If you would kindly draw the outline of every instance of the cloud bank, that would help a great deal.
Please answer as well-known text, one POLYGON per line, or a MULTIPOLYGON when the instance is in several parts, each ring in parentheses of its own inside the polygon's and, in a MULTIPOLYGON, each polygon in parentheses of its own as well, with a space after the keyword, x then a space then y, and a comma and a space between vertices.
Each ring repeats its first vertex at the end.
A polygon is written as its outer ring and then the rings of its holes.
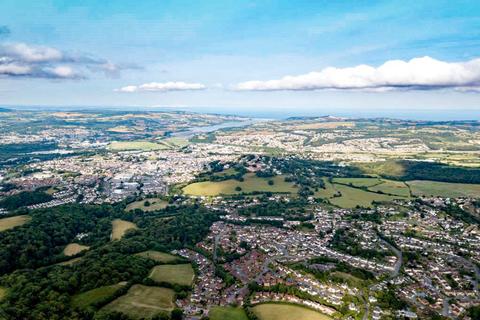
POLYGON ((87 78, 89 72, 103 72, 107 75, 112 76, 116 76, 121 70, 134 68, 134 66, 124 65, 118 65, 104 59, 95 58, 87 55, 71 54, 67 53, 55 48, 44 46, 36 46, 23 43, 5 43, 0 45, 0 76, 9 77, 39 78, 60 79, 80 79, 87 78))
POLYGON ((198 90, 202 90, 206 89, 206 86, 200 83, 173 82, 166 82, 162 83, 156 82, 150 82, 152 83, 147 83, 140 85, 132 85, 126 86, 114 91, 129 93, 138 92, 160 92, 177 91, 198 90))
POLYGON ((320 90, 324 89, 347 90, 383 91, 396 90, 426 90, 450 88, 465 91, 480 91, 480 58, 464 62, 445 62, 426 56, 407 61, 397 60, 390 60, 377 67, 366 65, 359 65, 354 67, 342 68, 328 67, 318 72, 311 72, 306 74, 294 76, 286 76, 277 80, 260 81, 256 80, 243 82, 236 85, 234 89, 245 91, 307 90, 320 90))

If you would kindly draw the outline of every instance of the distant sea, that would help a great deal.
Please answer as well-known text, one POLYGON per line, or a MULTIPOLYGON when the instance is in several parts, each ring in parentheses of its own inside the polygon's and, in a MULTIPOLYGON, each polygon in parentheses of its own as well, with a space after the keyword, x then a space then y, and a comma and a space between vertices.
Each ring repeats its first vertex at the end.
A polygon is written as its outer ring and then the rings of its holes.
POLYGON ((391 110, 390 108, 370 110, 355 110, 348 108, 334 108, 322 107, 317 109, 287 108, 252 108, 214 107, 147 107, 133 106, 129 107, 99 106, 4 106, 5 108, 21 110, 29 110, 70 111, 75 110, 96 111, 101 110, 134 111, 181 111, 227 115, 235 115, 253 118, 270 119, 284 119, 290 117, 310 117, 331 116, 351 118, 387 118, 409 120, 423 120, 440 121, 463 120, 480 120, 480 105, 478 110, 469 109, 465 110, 460 109, 454 110, 449 109, 429 110, 418 110, 406 108, 402 110, 391 110))

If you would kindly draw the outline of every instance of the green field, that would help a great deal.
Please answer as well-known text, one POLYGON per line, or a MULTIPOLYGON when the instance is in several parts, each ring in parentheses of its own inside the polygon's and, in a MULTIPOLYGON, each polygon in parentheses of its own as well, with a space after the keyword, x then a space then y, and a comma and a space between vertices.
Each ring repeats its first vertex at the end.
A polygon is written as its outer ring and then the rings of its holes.
POLYGON ((187 139, 176 137, 171 137, 160 141, 163 143, 174 148, 181 148, 186 146, 190 143, 189 142, 187 139))
POLYGON ((261 320, 328 320, 332 318, 319 312, 300 306, 296 305, 276 303, 265 303, 253 307, 253 311, 257 317, 261 320))
POLYGON ((201 196, 233 195, 242 193, 260 192, 287 193, 292 193, 296 194, 298 190, 293 183, 285 182, 283 176, 277 176, 270 178, 261 178, 252 173, 249 173, 244 176, 244 181, 241 182, 233 179, 217 182, 212 182, 210 181, 194 183, 183 188, 183 192, 188 195, 201 196), (269 180, 273 180, 274 184, 269 186, 268 182, 269 180), (240 191, 235 190, 237 187, 241 187, 240 191))
POLYGON ((371 187, 379 184, 382 183, 382 180, 378 178, 335 178, 334 177, 333 182, 338 182, 338 183, 351 185, 357 187, 371 187))
POLYGON ((384 195, 366 191, 359 189, 343 185, 335 184, 335 189, 341 193, 341 197, 334 197, 329 199, 331 203, 337 206, 344 208, 353 208, 357 206, 367 207, 371 207, 373 201, 382 202, 380 201, 386 202, 391 201, 395 199, 402 199, 403 197, 384 195))
POLYGON ((108 149, 114 151, 120 151, 139 150, 143 151, 162 150, 168 149, 170 148, 166 145, 147 141, 113 141, 108 145, 108 149))
POLYGON ((380 184, 373 186, 368 188, 369 190, 378 192, 378 191, 382 192, 386 194, 398 195, 400 196, 409 197, 410 195, 410 190, 408 186, 405 182, 401 181, 397 181, 389 180, 382 179, 380 184))
POLYGON ((5 288, 1 287, 0 288, 0 301, 4 299, 6 295, 7 292, 5 288))
POLYGON ((150 251, 146 251, 138 253, 135 255, 139 256, 153 260, 157 262, 165 263, 169 263, 178 260, 179 258, 173 255, 166 253, 158 251, 148 250, 150 251))
POLYGON ((376 192, 382 192, 386 194, 397 195, 406 197, 410 197, 410 191, 407 185, 403 182, 377 178, 334 178, 333 182, 350 185, 356 187, 362 187, 366 188, 371 191, 376 192))
POLYGON ((114 240, 120 240, 125 234, 128 230, 138 229, 137 228, 137 227, 134 223, 127 221, 119 219, 116 219, 112 221, 112 230, 111 239, 114 240))
POLYGON ((248 318, 245 312, 242 308, 228 307, 214 307, 209 310, 208 316, 210 320, 248 320, 248 318))
POLYGON ((131 211, 136 209, 140 209, 143 211, 147 212, 159 210, 164 209, 168 204, 168 202, 164 200, 157 198, 150 198, 146 199, 133 202, 127 205, 126 209, 124 210, 129 211, 131 211), (145 206, 145 201, 147 201, 151 204, 149 206, 145 206))
POLYGON ((430 196, 453 197, 469 197, 480 198, 480 184, 472 184, 452 183, 431 181, 417 180, 412 181, 407 181, 407 183, 410 187, 413 195, 418 196, 430 196))
POLYGON ((97 288, 84 292, 78 294, 73 296, 71 302, 74 307, 84 308, 93 304, 101 301, 111 296, 121 288, 126 285, 126 282, 122 282, 114 285, 106 286, 97 288))
POLYGON ((63 253, 66 256, 73 256, 83 251, 88 250, 89 250, 90 247, 88 246, 82 245, 75 243, 70 243, 64 248, 63 253))
POLYGON ((150 273, 149 278, 159 283, 164 282, 172 284, 177 284, 186 286, 190 286, 193 282, 194 276, 194 271, 191 264, 179 264, 177 265, 163 265, 155 266, 150 273))
POLYGON ((29 221, 31 217, 27 215, 20 215, 18 216, 17 216, 5 218, 0 219, 0 232, 3 231, 17 227, 22 225, 29 221))
POLYGON ((174 307, 173 299, 175 294, 173 290, 165 288, 140 285, 133 285, 126 294, 118 298, 105 306, 102 310, 120 312, 134 319, 150 318, 162 312, 170 312, 174 307))

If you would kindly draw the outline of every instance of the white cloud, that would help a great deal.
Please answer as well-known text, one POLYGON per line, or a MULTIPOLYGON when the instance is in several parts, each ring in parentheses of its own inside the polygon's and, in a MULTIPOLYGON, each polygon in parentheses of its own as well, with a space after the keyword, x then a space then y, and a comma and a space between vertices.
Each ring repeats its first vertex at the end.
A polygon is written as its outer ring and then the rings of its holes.
POLYGON ((206 89, 206 86, 200 83, 173 82, 166 82, 162 83, 156 82, 150 82, 152 83, 147 83, 140 85, 132 85, 126 86, 116 90, 115 91, 123 92, 127 93, 138 92, 160 92, 175 91, 198 90, 202 90, 206 89))
POLYGON ((424 90, 448 88, 453 88, 458 90, 480 88, 480 58, 464 62, 444 62, 427 56, 406 61, 398 60, 390 60, 378 67, 374 67, 367 65, 359 65, 354 67, 342 68, 328 67, 318 72, 311 72, 306 74, 294 76, 286 76, 277 80, 260 81, 256 80, 243 82, 236 85, 235 89, 240 90, 266 91, 283 90, 317 90, 326 89, 349 90, 370 90, 377 91, 400 90, 424 90))
POLYGON ((4 43, 0 45, 0 76, 15 77, 43 78, 60 79, 75 79, 86 78, 87 73, 101 71, 110 76, 118 76, 121 71, 127 69, 138 69, 137 66, 126 64, 115 64, 105 59, 100 59, 94 58, 88 55, 70 54, 55 48, 44 46, 39 46, 22 43, 4 43))

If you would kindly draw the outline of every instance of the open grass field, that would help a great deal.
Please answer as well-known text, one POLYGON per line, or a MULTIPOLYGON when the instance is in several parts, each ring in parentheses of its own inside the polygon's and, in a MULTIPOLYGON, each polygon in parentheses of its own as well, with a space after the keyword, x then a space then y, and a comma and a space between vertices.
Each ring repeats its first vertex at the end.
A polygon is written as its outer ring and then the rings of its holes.
POLYGON ((335 189, 341 193, 341 197, 334 197, 329 200, 333 204, 343 208, 353 208, 357 206, 367 207, 371 207, 374 200, 378 202, 383 201, 388 202, 400 197, 378 194, 347 186, 343 185, 335 184, 335 189))
POLYGON ((138 253, 136 255, 156 261, 156 262, 167 263, 175 261, 179 258, 175 256, 170 254, 158 251, 148 250, 150 251, 146 251, 138 253))
POLYGON ((140 209, 146 212, 154 211, 164 209, 168 204, 168 202, 158 198, 148 198, 150 199, 146 199, 133 202, 127 205, 125 211, 131 211, 136 209, 140 209), (145 206, 145 201, 147 201, 151 204, 149 206, 145 206))
POLYGON ((88 250, 89 250, 90 247, 88 246, 82 245, 75 243, 70 243, 64 248, 63 253, 66 256, 73 256, 83 251, 88 250))
POLYGON ((333 197, 337 192, 337 191, 335 188, 334 184, 330 183, 327 178, 323 178, 325 185, 325 189, 321 188, 317 189, 319 190, 315 192, 314 197, 317 198, 329 199, 333 197))
POLYGON ((369 190, 376 192, 384 192, 382 193, 397 195, 406 197, 410 196, 410 191, 407 185, 403 182, 377 178, 334 178, 333 181, 338 183, 351 185, 357 187, 365 187, 369 190))
POLYGON ((99 302, 111 296, 117 291, 121 288, 126 285, 126 282, 120 282, 120 283, 113 285, 100 287, 84 292, 78 294, 73 296, 71 302, 74 307, 84 308, 93 304, 94 303, 99 302))
POLYGON ((102 310, 113 311, 119 312, 125 314, 133 319, 150 318, 160 313, 165 312, 169 313, 174 307, 173 298, 174 300, 174 291, 170 289, 158 287, 153 287, 141 285, 133 285, 126 294, 118 298, 105 306, 102 310))
POLYGON ((416 196, 431 196, 454 197, 473 197, 480 198, 480 184, 472 184, 452 183, 432 181, 415 180, 413 181, 407 181, 407 184, 411 187, 412 193, 416 196))
POLYGON ((214 307, 209 311, 208 316, 210 320, 248 320, 248 318, 245 312, 242 308, 228 307, 214 307))
POLYGON ((118 151, 138 150, 145 151, 160 150, 169 149, 169 147, 163 144, 156 143, 147 141, 115 141, 109 144, 108 148, 109 150, 118 151))
POLYGON ((382 180, 378 178, 335 178, 334 177, 333 182, 338 182, 338 183, 351 185, 357 187, 371 187, 382 183, 382 180))
POLYGON ((186 146, 190 143, 189 142, 187 139, 178 137, 173 137, 162 140, 161 142, 166 145, 175 148, 181 148, 186 146))
POLYGON ((157 282, 165 282, 169 283, 189 286, 193 283, 194 275, 194 271, 191 264, 179 264, 177 265, 163 265, 155 266, 150 273, 149 278, 157 282))
POLYGON ((0 288, 0 301, 3 300, 6 295, 7 292, 5 288, 1 287, 0 288))
POLYGON ((261 178, 252 173, 249 173, 244 176, 244 181, 241 182, 233 179, 223 181, 215 182, 208 181, 204 182, 199 182, 188 185, 183 189, 183 192, 188 195, 199 196, 207 196, 232 195, 241 193, 261 192, 284 193, 297 193, 298 189, 293 183, 285 182, 283 176, 277 176, 270 178, 261 178), (274 184, 269 186, 268 182, 269 180, 273 180, 274 184), (236 187, 240 187, 241 191, 237 191, 236 187))
POLYGON ((0 219, 0 232, 20 226, 28 222, 31 218, 30 216, 26 215, 21 215, 17 216, 5 218, 0 219))
POLYGON ((118 240, 122 238, 128 230, 137 229, 137 227, 134 223, 127 221, 119 219, 116 219, 112 221, 112 229, 111 240, 118 240))
POLYGON ((333 318, 313 310, 300 306, 287 304, 275 303, 264 303, 253 307, 253 311, 257 317, 261 320, 328 320, 333 318))
POLYGON ((411 196, 410 195, 410 190, 408 186, 402 181, 395 181, 391 180, 381 179, 381 183, 380 184, 369 187, 368 189, 376 192, 380 191, 387 194, 397 195, 407 197, 411 196))

